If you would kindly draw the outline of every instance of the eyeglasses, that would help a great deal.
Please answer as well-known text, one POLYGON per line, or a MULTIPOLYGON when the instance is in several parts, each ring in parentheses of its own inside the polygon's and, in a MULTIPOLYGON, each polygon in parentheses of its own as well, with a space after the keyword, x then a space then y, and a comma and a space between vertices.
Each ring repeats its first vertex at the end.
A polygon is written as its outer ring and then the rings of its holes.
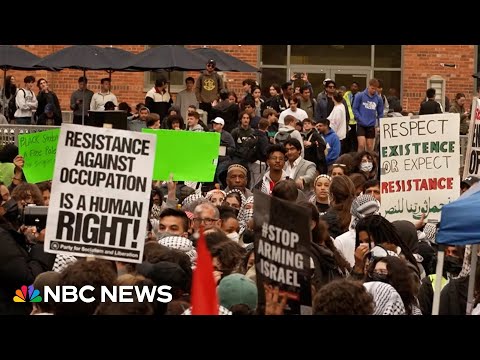
POLYGON ((335 88, 335 85, 330 85, 328 86, 326 87, 328 88, 335 88))
POLYGON ((206 225, 211 225, 215 222, 219 220, 218 219, 206 218, 194 218, 193 221, 197 224, 201 224, 202 222, 206 225))

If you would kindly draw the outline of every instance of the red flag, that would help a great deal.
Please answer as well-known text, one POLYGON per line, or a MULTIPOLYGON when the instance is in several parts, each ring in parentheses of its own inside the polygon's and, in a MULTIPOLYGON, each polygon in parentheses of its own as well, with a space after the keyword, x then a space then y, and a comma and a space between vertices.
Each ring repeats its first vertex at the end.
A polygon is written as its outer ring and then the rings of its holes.
POLYGON ((203 226, 200 230, 200 237, 197 246, 197 265, 193 273, 191 301, 192 307, 192 315, 218 315, 218 304, 216 288, 216 283, 213 274, 212 258, 207 246, 203 230, 203 226))

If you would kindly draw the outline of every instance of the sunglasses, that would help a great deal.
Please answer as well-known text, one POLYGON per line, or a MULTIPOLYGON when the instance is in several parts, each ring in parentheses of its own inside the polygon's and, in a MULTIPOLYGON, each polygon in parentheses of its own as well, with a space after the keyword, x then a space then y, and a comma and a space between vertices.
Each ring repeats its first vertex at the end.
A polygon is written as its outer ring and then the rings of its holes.
POLYGON ((344 168, 348 167, 344 164, 332 164, 332 167, 346 167, 344 168))
POLYGON ((207 64, 207 67, 212 67, 212 68, 216 66, 213 64, 207 64))

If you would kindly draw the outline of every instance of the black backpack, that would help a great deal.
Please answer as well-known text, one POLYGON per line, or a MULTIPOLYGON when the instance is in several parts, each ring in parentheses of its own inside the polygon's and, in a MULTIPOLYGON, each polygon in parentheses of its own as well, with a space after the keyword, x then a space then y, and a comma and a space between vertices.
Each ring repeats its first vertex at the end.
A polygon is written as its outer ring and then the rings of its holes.
POLYGON ((16 96, 18 92, 18 91, 22 91, 24 95, 24 98, 26 95, 25 90, 23 89, 18 89, 15 95, 13 93, 8 103, 8 119, 11 120, 15 118, 15 113, 18 108, 16 104, 16 96))
POLYGON ((241 158, 249 162, 254 162, 258 160, 257 157, 257 151, 258 137, 252 134, 246 138, 243 138, 241 144, 237 143, 237 155, 241 158))

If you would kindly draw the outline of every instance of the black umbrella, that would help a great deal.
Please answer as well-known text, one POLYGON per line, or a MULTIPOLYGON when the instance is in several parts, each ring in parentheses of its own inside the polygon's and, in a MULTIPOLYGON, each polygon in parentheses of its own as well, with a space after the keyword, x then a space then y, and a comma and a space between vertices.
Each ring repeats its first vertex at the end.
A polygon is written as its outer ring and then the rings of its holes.
MULTIPOLYGON (((16 70, 21 70, 44 69, 34 67, 35 65, 40 59, 39 57, 33 54, 28 51, 23 49, 16 46, 8 45, 0 45, 0 68, 4 71, 3 94, 2 94, 4 100, 5 98, 5 94, 6 72, 11 69, 16 70)), ((8 106, 4 106, 4 114, 6 115, 8 111, 8 106)))
POLYGON ((205 63, 211 59, 215 60, 216 64, 216 69, 219 71, 242 72, 260 72, 260 70, 241 60, 222 51, 212 48, 198 48, 191 51, 203 57, 205 63))
MULTIPOLYGON (((104 53, 112 59, 114 59, 118 71, 119 66, 121 71, 139 71, 137 70, 125 69, 124 65, 128 66, 129 63, 135 58, 135 54, 125 50, 119 48, 111 47, 107 47, 105 48, 101 48, 104 53)), ((111 75, 116 69, 107 69, 108 75, 111 80, 111 75)))
MULTIPOLYGON (((116 70, 123 70, 128 59, 123 55, 118 57, 119 51, 124 52, 120 49, 110 49, 89 45, 75 45, 73 46, 67 47, 45 57, 38 62, 36 66, 41 67, 48 67, 58 69, 74 69, 83 70, 84 76, 85 77, 86 70, 104 70, 112 72, 116 70)), ((82 105, 82 125, 84 121, 85 111, 85 103, 83 100, 82 105)))

